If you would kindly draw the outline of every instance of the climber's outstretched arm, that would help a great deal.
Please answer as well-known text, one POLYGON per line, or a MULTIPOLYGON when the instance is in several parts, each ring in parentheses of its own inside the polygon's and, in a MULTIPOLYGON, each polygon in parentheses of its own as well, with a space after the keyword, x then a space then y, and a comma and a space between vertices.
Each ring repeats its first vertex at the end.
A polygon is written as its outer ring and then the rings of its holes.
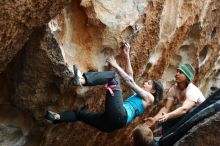
POLYGON ((152 94, 146 91, 140 87, 134 82, 133 78, 126 73, 118 64, 114 57, 112 56, 108 58, 107 57, 107 62, 113 67, 114 67, 125 83, 135 92, 145 100, 148 100, 150 96, 151 99, 152 98, 152 94))
POLYGON ((125 43, 123 47, 123 51, 125 59, 126 67, 125 65, 125 70, 128 75, 133 78, 133 71, 130 59, 130 48, 131 48, 129 43, 125 43))

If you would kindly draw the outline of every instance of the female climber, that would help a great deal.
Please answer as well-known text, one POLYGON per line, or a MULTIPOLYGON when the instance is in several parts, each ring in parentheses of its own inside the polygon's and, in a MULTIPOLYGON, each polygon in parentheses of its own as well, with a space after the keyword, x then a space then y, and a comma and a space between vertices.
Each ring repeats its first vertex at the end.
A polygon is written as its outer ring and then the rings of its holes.
POLYGON ((105 109, 103 112, 88 112, 87 109, 83 108, 72 111, 59 113, 55 113, 47 110, 46 119, 54 123, 71 122, 80 121, 90 125, 104 132, 111 132, 115 130, 119 129, 129 124, 135 118, 142 115, 147 107, 158 102, 162 98, 163 90, 162 84, 158 81, 153 80, 149 80, 145 82, 142 88, 135 83, 133 77, 133 71, 131 65, 129 53, 130 53, 130 45, 127 43, 125 43, 124 48, 124 54, 126 61, 126 72, 119 66, 114 57, 109 57, 106 61, 117 71, 92 72, 88 72, 81 74, 76 65, 73 66, 74 77, 73 78, 73 83, 76 85, 87 86, 104 85, 107 90, 106 92, 105 109), (122 79, 134 93, 133 95, 124 101, 123 102, 122 93, 118 76, 116 73, 117 72, 122 79))

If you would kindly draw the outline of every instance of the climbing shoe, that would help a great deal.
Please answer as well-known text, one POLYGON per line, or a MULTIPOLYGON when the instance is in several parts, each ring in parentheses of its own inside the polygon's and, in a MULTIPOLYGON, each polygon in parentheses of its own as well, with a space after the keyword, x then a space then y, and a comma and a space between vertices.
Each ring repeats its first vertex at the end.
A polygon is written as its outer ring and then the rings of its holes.
POLYGON ((80 85, 80 82, 78 74, 78 69, 76 65, 73 65, 73 70, 74 74, 73 81, 73 85, 78 86, 80 85))
POLYGON ((47 111, 46 115, 45 116, 46 119, 53 122, 53 121, 57 120, 55 116, 57 113, 51 111, 47 111))

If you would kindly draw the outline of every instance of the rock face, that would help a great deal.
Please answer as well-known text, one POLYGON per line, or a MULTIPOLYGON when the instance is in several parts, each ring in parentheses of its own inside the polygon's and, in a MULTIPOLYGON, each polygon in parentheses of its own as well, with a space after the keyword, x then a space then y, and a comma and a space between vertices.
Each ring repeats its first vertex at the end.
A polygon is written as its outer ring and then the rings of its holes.
POLYGON ((1 67, 0 68, 0 72, 2 72, 10 61, 11 61, 22 47, 27 40, 32 31, 37 27, 47 23, 51 19, 58 14, 65 5, 66 4, 68 4, 69 0, 57 0, 53 1, 43 0, 39 2, 37 1, 31 1, 27 0, 23 1, 22 0, 14 1, 10 1, 4 0, 0 2, 1 3, 0 10, 1 8, 0 28, 1 26, 0 47, 0 63, 1 67))
MULTIPOLYGON (((96 0, 74 0, 70 3, 66 0, 46 1, 25 1, 6 1, 1 4, 1 16, 0 57, 0 97, 1 111, 0 122, 1 136, 0 145, 29 145, 33 146, 43 145, 47 146, 100 145, 128 145, 128 134, 142 119, 137 119, 131 125, 110 134, 103 133, 85 124, 79 122, 54 126, 45 122, 43 116, 46 110, 61 111, 71 110, 84 104, 88 104, 91 111, 102 111, 104 104, 104 89, 100 87, 84 88, 71 87, 68 81, 72 65, 77 63, 81 71, 101 71, 106 69, 105 60, 107 56, 114 55, 123 67, 123 61, 121 43, 128 40, 132 45, 131 54, 131 59, 136 81, 140 85, 148 79, 161 79, 166 90, 171 86, 178 65, 185 63, 192 63, 197 72, 194 83, 198 85, 206 97, 220 86, 220 2, 216 0, 179 1, 173 0, 96 0)), ((212 142, 203 142, 206 130, 213 135, 217 134, 209 129, 202 122, 179 141, 176 145, 185 145, 189 144, 207 146, 211 144, 218 145, 217 138, 209 140, 212 142), (193 141, 188 139, 193 136, 193 141)), ((211 126, 219 125, 212 121, 219 121, 219 113, 204 122, 211 126)), ((150 109, 144 116, 153 114, 150 109)), ((124 88, 126 98, 129 93, 124 88)))
MULTIPOLYGON (((142 80, 151 77, 163 80, 170 81, 174 78, 170 74, 175 74, 177 65, 185 63, 192 63, 195 67, 197 71, 197 75, 195 81, 200 87, 204 91, 205 95, 209 95, 209 89, 212 85, 219 86, 217 82, 219 74, 219 48, 218 29, 219 21, 218 17, 219 3, 214 1, 207 1, 187 2, 170 0, 164 1, 120 1, 116 4, 113 0, 107 2, 91 0, 92 1, 75 1, 58 16, 49 23, 49 25, 60 45, 63 51, 63 55, 66 62, 71 65, 75 63, 80 65, 82 71, 95 70, 102 70, 107 56, 113 54, 119 58, 121 52, 120 45, 123 40, 132 40, 132 60, 137 80, 142 80), (126 9, 118 9, 121 5, 125 5, 126 9), (206 80, 203 83, 201 79, 206 80), (87 61, 89 57, 91 60, 87 61)), ((164 83, 167 88, 171 85, 164 83)))
POLYGON ((219 131, 220 117, 220 112, 217 113, 208 119, 206 119, 199 124, 195 126, 181 139, 174 145, 177 146, 206 146, 210 145, 211 146, 220 145, 220 143, 217 139, 219 138, 220 130, 219 131))

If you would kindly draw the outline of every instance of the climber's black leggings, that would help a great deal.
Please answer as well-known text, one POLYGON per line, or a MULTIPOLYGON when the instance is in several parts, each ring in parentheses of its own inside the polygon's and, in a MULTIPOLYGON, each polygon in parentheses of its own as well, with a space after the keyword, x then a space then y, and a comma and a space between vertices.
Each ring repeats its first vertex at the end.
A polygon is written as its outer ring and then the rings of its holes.
POLYGON ((105 72, 92 72, 84 73, 83 76, 84 76, 86 80, 86 84, 83 86, 86 86, 103 85, 107 83, 112 85, 116 85, 116 86, 113 90, 114 94, 113 97, 110 93, 108 89, 106 92, 105 109, 105 111, 100 113, 93 112, 89 112, 85 110, 81 110, 76 113, 74 112, 68 112, 60 113, 61 117, 60 121, 67 122, 73 122, 77 120, 81 121, 94 127, 104 132, 111 132, 117 129, 121 128, 126 125, 127 115, 127 114, 124 107, 123 106, 123 100, 120 85, 120 83, 116 73, 112 71, 107 71, 105 72))

